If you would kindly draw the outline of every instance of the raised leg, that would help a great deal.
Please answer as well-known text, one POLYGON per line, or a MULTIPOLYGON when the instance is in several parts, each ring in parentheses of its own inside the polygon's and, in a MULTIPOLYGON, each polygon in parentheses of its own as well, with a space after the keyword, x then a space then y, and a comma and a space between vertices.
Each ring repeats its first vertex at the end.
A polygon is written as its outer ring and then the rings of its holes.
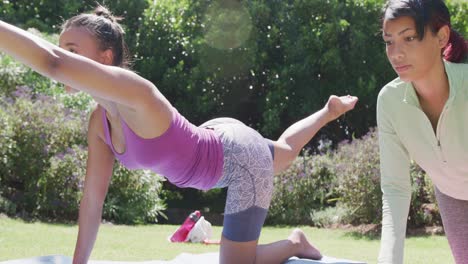
POLYGON ((274 173, 276 174, 286 169, 294 160, 299 154, 301 150, 315 135, 319 130, 329 122, 337 118, 348 111, 353 109, 358 99, 357 97, 349 96, 343 96, 339 97, 332 95, 325 106, 320 110, 309 116, 293 124, 285 130, 278 140, 272 142, 274 146, 274 152, 275 152, 273 165, 274 167, 274 173))

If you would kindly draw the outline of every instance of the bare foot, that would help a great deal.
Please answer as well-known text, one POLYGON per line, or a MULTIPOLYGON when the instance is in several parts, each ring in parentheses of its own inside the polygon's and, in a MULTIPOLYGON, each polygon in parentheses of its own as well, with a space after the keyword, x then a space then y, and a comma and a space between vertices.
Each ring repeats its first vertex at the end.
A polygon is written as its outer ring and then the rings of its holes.
POLYGON ((348 95, 349 96, 340 96, 340 97, 333 95, 332 94, 329 98, 327 103, 325 107, 328 111, 331 120, 333 120, 339 117, 343 114, 353 109, 357 103, 358 99, 357 97, 348 95))
POLYGON ((314 247, 307 239, 304 233, 301 229, 296 228, 292 232, 288 238, 293 244, 297 246, 297 252, 295 256, 302 258, 318 260, 322 258, 322 256, 319 250, 314 247))

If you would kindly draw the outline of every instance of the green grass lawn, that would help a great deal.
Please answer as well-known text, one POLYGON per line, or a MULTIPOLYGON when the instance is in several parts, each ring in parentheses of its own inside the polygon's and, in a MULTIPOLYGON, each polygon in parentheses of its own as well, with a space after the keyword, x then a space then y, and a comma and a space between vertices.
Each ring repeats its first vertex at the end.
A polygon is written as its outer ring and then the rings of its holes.
MULTIPOLYGON (((126 226, 103 224, 101 228, 91 258, 95 260, 120 260, 137 261, 163 259, 171 259, 183 252, 193 253, 212 252, 219 250, 219 246, 194 244, 176 244, 167 242, 167 237, 178 227, 170 225, 126 226)), ((78 228, 76 225, 50 224, 37 222, 33 223, 26 223, 20 220, 15 220, 0 216, 0 261, 5 260, 55 254, 72 256, 78 228)), ((379 246, 379 239, 358 236, 339 230, 320 229, 308 227, 302 227, 310 239, 321 249, 323 254, 338 257, 366 261, 370 263, 376 263, 379 246)), ((406 240, 405 263, 417 264, 440 263, 449 264, 453 262, 446 239, 442 236, 427 236, 423 237, 413 237, 406 240)), ((293 227, 267 227, 262 230, 261 243, 266 243, 286 238, 293 227)), ((214 238, 219 238, 221 233, 221 227, 214 227, 214 238)))

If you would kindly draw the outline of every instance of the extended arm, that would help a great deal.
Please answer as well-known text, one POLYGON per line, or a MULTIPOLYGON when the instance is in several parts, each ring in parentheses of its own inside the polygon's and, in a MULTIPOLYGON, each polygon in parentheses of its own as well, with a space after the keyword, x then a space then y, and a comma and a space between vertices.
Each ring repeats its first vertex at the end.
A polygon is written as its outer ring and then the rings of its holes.
POLYGON ((404 243, 406 232, 406 227, 411 197, 410 166, 410 160, 407 151, 398 137, 393 128, 388 113, 389 107, 384 105, 383 100, 378 100, 377 111, 377 117, 379 138, 381 173, 381 186, 383 194, 383 208, 382 231, 381 244, 378 263, 384 264, 403 264, 404 243))
POLYGON ((102 215, 103 204, 106 196, 112 172, 114 161, 114 157, 108 146, 104 142, 99 135, 100 117, 100 109, 94 111, 91 117, 88 135, 88 156, 87 169, 85 181, 83 197, 80 204, 79 215, 79 231, 73 259, 73 264, 85 264, 88 260, 95 242, 102 215))
POLYGON ((152 103, 155 97, 157 90, 153 84, 147 80, 130 71, 118 67, 105 65, 79 55, 73 53, 59 47, 28 32, 4 22, 0 21, 0 51, 4 52, 18 60, 44 76, 51 78, 74 88, 88 93, 92 95, 128 106, 134 108, 143 107, 152 103))

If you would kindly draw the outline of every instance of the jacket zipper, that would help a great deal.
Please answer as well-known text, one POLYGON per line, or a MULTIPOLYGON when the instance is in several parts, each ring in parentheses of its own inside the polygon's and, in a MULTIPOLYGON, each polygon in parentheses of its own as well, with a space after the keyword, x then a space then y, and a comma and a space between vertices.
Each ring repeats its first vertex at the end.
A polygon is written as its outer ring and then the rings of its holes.
POLYGON ((441 142, 440 141, 440 126, 442 126, 443 118, 446 111, 448 107, 446 106, 444 106, 444 107, 439 117, 439 118, 436 129, 436 134, 435 134, 437 141, 437 143, 441 158, 442 158, 443 163, 447 163, 447 161, 444 154, 441 142))

